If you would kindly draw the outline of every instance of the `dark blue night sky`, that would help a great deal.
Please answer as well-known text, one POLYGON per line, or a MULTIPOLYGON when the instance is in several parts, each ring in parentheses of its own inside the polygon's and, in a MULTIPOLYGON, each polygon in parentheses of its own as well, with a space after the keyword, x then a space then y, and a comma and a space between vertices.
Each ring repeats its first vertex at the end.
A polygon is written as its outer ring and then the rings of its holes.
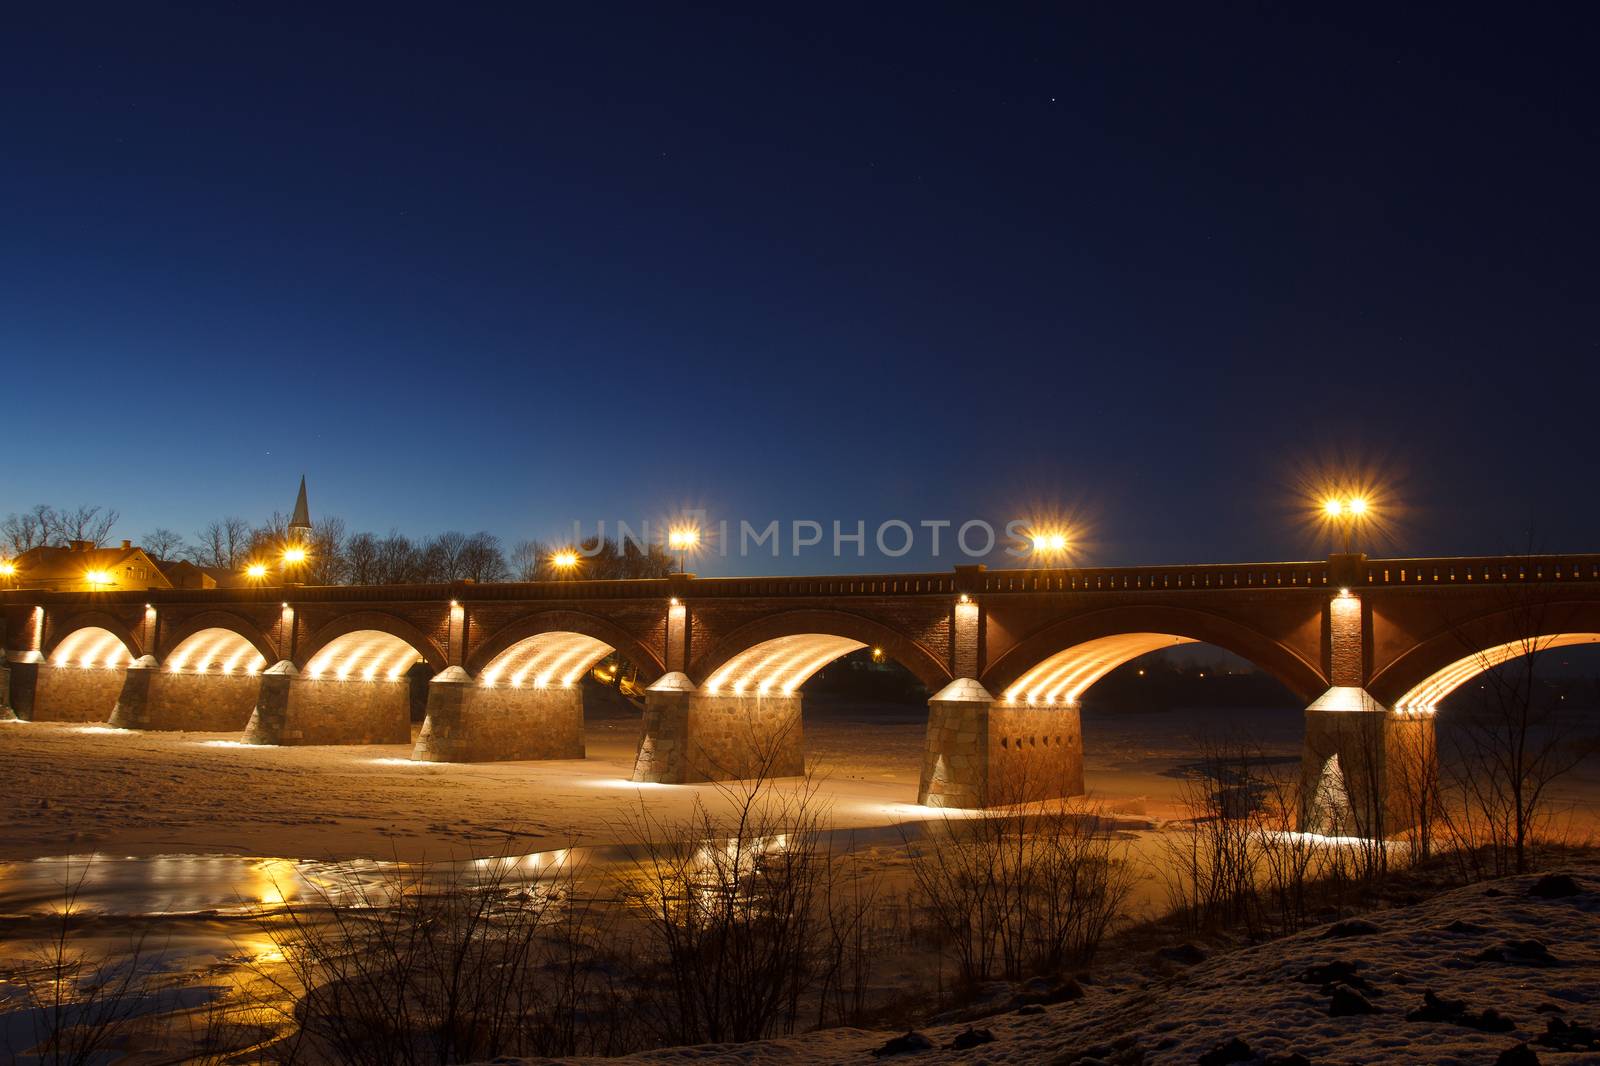
MULTIPOLYGON (((43 502, 117 506, 120 537, 287 509, 304 471, 315 510, 377 532, 488 528, 510 541, 600 520, 658 518, 688 506, 729 521, 991 519, 1071 512, 1084 524, 1082 562, 1141 563, 1311 557, 1329 548, 1302 520, 1304 472, 1363 470, 1381 489, 1390 553, 1600 549, 1595 421, 1600 389, 1595 31, 1584 9, 1302 5, 755 6, 693 15, 680 6, 279 9, 250 15, 143 4, 8 12, 0 68, 0 345, 7 403, 0 514, 43 502)), ((864 570, 930 565, 921 550, 903 558, 703 560, 702 572, 864 570)))

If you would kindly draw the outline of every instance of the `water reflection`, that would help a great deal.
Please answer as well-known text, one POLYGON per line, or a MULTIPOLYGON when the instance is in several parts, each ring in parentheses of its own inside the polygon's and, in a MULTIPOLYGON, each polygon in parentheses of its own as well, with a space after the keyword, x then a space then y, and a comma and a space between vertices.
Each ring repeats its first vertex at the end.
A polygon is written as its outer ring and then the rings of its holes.
POLYGON ((402 884, 425 890, 431 884, 445 884, 465 869, 503 871, 507 887, 523 887, 538 880, 557 876, 573 858, 570 848, 543 852, 427 865, 356 859, 337 862, 211 855, 118 856, 99 853, 0 863, 0 915, 15 916, 59 913, 69 906, 74 913, 128 916, 245 915, 299 901, 345 905, 362 905, 402 884))

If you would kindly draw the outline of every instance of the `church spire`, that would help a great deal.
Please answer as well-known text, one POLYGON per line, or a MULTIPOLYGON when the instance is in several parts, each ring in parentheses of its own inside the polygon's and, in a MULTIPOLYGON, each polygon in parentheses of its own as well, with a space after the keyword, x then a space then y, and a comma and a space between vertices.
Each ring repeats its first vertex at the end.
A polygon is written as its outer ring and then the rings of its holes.
POLYGON ((307 499, 306 482, 302 474, 297 498, 291 519, 288 526, 290 532, 302 531, 309 535, 312 530, 307 499))

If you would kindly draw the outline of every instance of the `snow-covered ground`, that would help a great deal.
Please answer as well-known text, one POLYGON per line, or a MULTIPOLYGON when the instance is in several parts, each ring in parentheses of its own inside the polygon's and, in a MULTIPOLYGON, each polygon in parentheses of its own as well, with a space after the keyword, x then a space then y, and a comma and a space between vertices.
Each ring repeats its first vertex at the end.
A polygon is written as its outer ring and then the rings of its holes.
MULTIPOLYGON (((333 862, 382 877, 381 862, 458 859, 504 849, 524 855, 576 846, 599 863, 628 835, 622 824, 641 801, 667 823, 687 814, 696 797, 716 806, 722 794, 713 786, 637 786, 628 781, 639 724, 636 716, 602 713, 589 719, 587 760, 460 765, 413 764, 406 747, 247 748, 222 735, 125 732, 62 724, 0 724, 0 772, 11 812, 0 829, 0 915, 48 911, 62 884, 90 869, 80 904, 117 920, 103 929, 108 944, 159 911, 175 968, 229 983, 247 978, 253 950, 243 927, 223 915, 192 914, 274 902, 333 862)), ((1189 969, 1147 958, 1104 967, 1082 1000, 983 1020, 995 1041, 961 1052, 930 1050, 917 1061, 1069 1062, 1101 1045, 1124 1044, 1099 1059, 1132 1062, 1130 1037, 1150 1062, 1189 1062, 1235 1035, 1257 1053, 1299 1052, 1315 1062, 1493 1062, 1499 1049, 1544 1031, 1540 1006, 1561 1005, 1570 1019, 1596 1025, 1596 872, 1585 869, 1583 896, 1550 902, 1523 896, 1524 883, 1468 889, 1374 918, 1378 932, 1328 940, 1316 932, 1210 959, 1189 969), (1474 1009, 1494 1006, 1516 1020, 1517 1034, 1491 1034, 1442 1023, 1404 1021, 1428 988, 1474 1009), (1333 1018, 1326 1013, 1332 992, 1297 979, 1310 966, 1340 962, 1371 985, 1376 1014, 1333 1018), (1562 963, 1552 966, 1474 961, 1469 957, 1498 943, 1539 938, 1562 963), (1457 918, 1479 928, 1444 931, 1457 918)), ((1291 771, 1300 746, 1301 715, 1289 709, 1085 715, 1088 799, 1135 829, 1181 815, 1182 784, 1206 734, 1251 737, 1266 758, 1291 771)), ((919 708, 820 704, 806 709, 806 746, 834 824, 891 875, 906 862, 896 826, 943 815, 914 805, 926 717, 919 708)), ((747 1062, 856 1062, 894 1034, 839 1030, 733 1049, 706 1048, 647 1056, 747 1062)), ((1594 824, 1600 780, 1592 758, 1562 788, 1559 798, 1581 823, 1594 824)), ((1136 900, 1147 915, 1162 904, 1159 877, 1147 873, 1136 900)), ((1600 1062, 1600 1054, 1543 1051, 1544 1061, 1600 1062)), ((927 1029, 936 1048, 951 1042, 962 1025, 927 1029)), ((1133 847, 1150 849, 1158 833, 1136 832, 1133 847)))
MULTIPOLYGON (((1166 976, 1138 977, 1138 966, 1123 965, 1119 976, 1085 986, 1083 998, 919 1030, 932 1048, 877 1060, 924 1063, 1193 1063, 1236 1038, 1248 1051, 1204 1061, 1257 1063, 1297 1053, 1314 1064, 1493 1064, 1503 1050, 1543 1037, 1551 1023, 1600 1028, 1600 867, 1570 868, 1580 892, 1552 899, 1530 894, 1539 877, 1518 877, 1454 890, 1415 905, 1382 910, 1339 927, 1321 926, 1287 938, 1218 955, 1190 966, 1145 959, 1145 970, 1164 969, 1166 976), (1429 993, 1461 1004, 1455 1020, 1407 1020, 1429 993), (993 1040, 961 1051, 949 1047, 970 1025, 992 1034, 993 1040), (1472 1027, 1490 1007, 1510 1022, 1509 1031, 1491 1032, 1472 1027), (1366 1003, 1372 1012, 1331 1016, 1334 998, 1353 1003, 1352 993, 1366 1003)), ((861 1063, 899 1033, 838 1029, 760 1043, 661 1050, 628 1057, 629 1062, 690 1061, 698 1063, 861 1063)), ((1541 1063, 1600 1063, 1599 1041, 1592 1050, 1562 1050, 1533 1044, 1541 1063)))
MULTIPOLYGON (((695 796, 714 804, 719 794, 713 786, 640 786, 629 781, 639 728, 638 717, 592 716, 587 729, 588 758, 582 760, 477 764, 411 763, 407 746, 251 747, 223 734, 137 733, 61 723, 0 724, 0 773, 15 816, 0 832, 0 860, 101 851, 117 855, 220 854, 298 858, 446 859, 495 850, 510 833, 523 852, 616 841, 618 822, 642 800, 667 821, 688 812, 695 796)), ((824 706, 808 708, 804 725, 809 764, 824 779, 822 793, 839 828, 871 827, 938 815, 915 805, 926 713, 915 707, 824 706)), ((1176 812, 1181 765, 1196 752, 1193 734, 1215 716, 1179 713, 1120 716, 1086 723, 1087 769, 1093 799, 1126 813, 1157 816, 1176 812)), ((1248 726, 1277 755, 1292 759, 1299 745, 1299 715, 1292 711, 1229 712, 1210 726, 1248 726)))

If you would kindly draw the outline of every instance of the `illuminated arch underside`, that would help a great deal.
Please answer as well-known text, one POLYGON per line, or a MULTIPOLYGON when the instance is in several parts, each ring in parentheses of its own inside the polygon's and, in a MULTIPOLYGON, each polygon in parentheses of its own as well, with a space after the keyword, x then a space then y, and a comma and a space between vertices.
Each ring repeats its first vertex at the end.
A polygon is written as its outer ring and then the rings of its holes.
POLYGON ((517 688, 527 684, 536 687, 546 687, 552 685, 569 686, 575 683, 599 661, 615 649, 610 645, 589 635, 571 632, 551 632, 536 635, 520 641, 496 656, 480 673, 481 683, 486 686, 505 683, 517 688))
POLYGON ((251 675, 258 674, 266 665, 265 659, 250 641, 239 634, 224 628, 207 628, 193 634, 181 642, 167 657, 166 668, 172 672, 202 673, 214 670, 223 674, 245 673, 251 675))
POLYGON ((119 638, 108 630, 98 627, 85 627, 68 634, 52 653, 51 662, 57 666, 104 667, 113 668, 126 666, 133 661, 133 656, 119 638))
POLYGON ((1088 688, 1110 671, 1139 656, 1162 648, 1196 642, 1191 638, 1155 633, 1128 633, 1094 639, 1064 650, 1042 661, 1006 689, 1005 700, 1035 704, 1076 703, 1088 688))
POLYGON ((307 675, 316 680, 330 675, 337 680, 397 680, 424 657, 402 638, 377 630, 357 630, 337 637, 315 655, 307 665, 307 675))
POLYGON ((1489 648, 1465 657, 1443 668, 1408 691, 1395 702, 1393 709, 1396 714, 1410 716, 1429 715, 1436 712, 1438 704, 1453 691, 1472 678, 1518 657, 1540 651, 1583 644, 1600 643, 1600 634, 1590 633, 1556 635, 1515 641, 1489 648))
POLYGON ((808 679, 825 665, 842 656, 865 647, 864 643, 848 638, 823 634, 803 634, 772 639, 737 654, 715 671, 706 683, 706 690, 714 694, 727 690, 734 695, 791 695, 808 679))

